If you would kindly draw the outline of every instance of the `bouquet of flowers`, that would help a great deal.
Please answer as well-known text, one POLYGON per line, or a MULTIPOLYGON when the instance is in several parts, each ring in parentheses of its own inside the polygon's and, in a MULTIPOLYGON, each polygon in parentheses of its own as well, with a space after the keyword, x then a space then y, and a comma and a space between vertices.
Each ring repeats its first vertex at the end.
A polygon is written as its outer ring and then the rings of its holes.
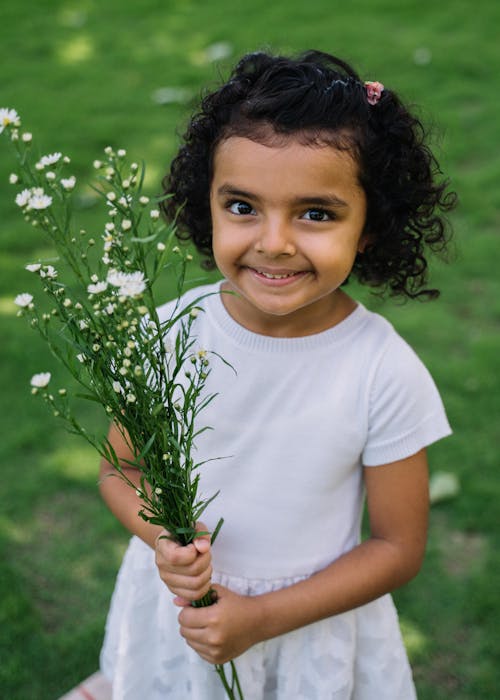
MULTIPOLYGON (((117 474, 135 488, 142 504, 139 515, 146 521, 163 526, 174 540, 185 545, 201 534, 194 529, 197 521, 216 494, 205 497, 199 493, 199 467, 193 456, 196 437, 209 426, 199 427, 196 417, 214 397, 203 390, 210 370, 210 352, 197 346, 191 330, 202 297, 181 308, 179 301, 169 319, 160 322, 153 288, 160 275, 171 274, 176 282, 178 299, 185 286, 186 268, 192 258, 175 244, 175 224, 163 223, 157 206, 161 199, 152 200, 143 194, 145 167, 128 161, 125 149, 106 148, 102 159, 93 162, 98 176, 94 189, 107 210, 100 243, 85 230, 74 230, 70 204, 77 178, 66 173, 70 159, 58 152, 34 158, 32 134, 21 130, 21 121, 15 109, 0 109, 0 133, 4 132, 16 151, 18 167, 8 180, 19 189, 14 200, 28 223, 43 230, 54 246, 63 269, 57 269, 55 261, 34 261, 25 266, 27 271, 38 276, 50 308, 42 312, 30 293, 19 293, 15 300, 19 315, 27 318, 80 387, 77 397, 99 403, 118 428, 136 458, 127 464, 140 471, 140 488, 131 482, 107 438, 94 437, 79 421, 73 410, 73 403, 67 389, 52 390, 50 372, 40 372, 31 378, 32 393, 40 396, 71 431, 83 437, 116 468, 117 474), (174 342, 165 340, 174 333, 174 342), (69 281, 62 280, 65 271, 69 281)), ((235 667, 231 661, 229 679, 222 665, 215 666, 229 698, 243 698, 235 667)), ((195 605, 211 605, 214 596, 209 594, 195 605)), ((212 536, 213 542, 222 523, 221 518, 212 536)))

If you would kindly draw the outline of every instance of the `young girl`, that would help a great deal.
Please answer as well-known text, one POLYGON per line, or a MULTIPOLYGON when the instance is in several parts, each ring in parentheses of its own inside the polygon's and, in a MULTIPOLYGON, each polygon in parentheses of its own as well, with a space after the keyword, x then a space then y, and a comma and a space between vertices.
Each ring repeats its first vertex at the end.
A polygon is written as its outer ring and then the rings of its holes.
MULTIPOLYGON (((207 391, 219 394, 200 415, 200 425, 214 428, 199 435, 196 460, 224 457, 201 467, 201 491, 206 495, 221 491, 206 511, 202 529, 213 530, 220 516, 226 521, 212 549, 207 536, 184 548, 160 536, 165 533, 137 517, 140 505, 134 491, 119 479, 101 479, 102 494, 112 511, 134 533, 117 581, 102 654, 102 670, 112 680, 115 700, 222 700, 226 695, 211 665, 234 659, 246 700, 412 700, 415 692, 390 593, 417 574, 425 552, 428 505, 426 446, 451 432, 436 387, 424 366, 388 322, 357 303, 343 288, 351 275, 374 287, 404 297, 435 297, 438 291, 426 288, 427 250, 446 247, 445 212, 455 203, 444 182, 435 181, 438 165, 425 144, 422 126, 391 90, 378 83, 364 83, 347 63, 312 50, 295 59, 257 53, 243 57, 228 82, 204 98, 165 181, 167 216, 178 216, 180 231, 220 270, 224 281, 186 293, 185 303, 207 292, 194 327, 198 346, 217 353, 235 368, 212 359, 207 391), (189 606, 213 586, 218 602, 207 609, 189 606), (360 524, 365 492, 371 535, 361 543, 360 524)), ((116 428, 109 434, 119 456, 131 458, 116 428)), ((168 319, 172 304, 160 308, 160 316, 168 319)), ((113 467, 102 464, 102 477, 113 467)))

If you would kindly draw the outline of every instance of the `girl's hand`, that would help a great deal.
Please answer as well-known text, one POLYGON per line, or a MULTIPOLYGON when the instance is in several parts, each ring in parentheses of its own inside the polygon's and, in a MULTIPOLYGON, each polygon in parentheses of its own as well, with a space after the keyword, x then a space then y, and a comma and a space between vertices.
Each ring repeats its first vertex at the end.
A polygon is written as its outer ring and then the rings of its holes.
POLYGON ((187 643, 205 660, 213 664, 223 664, 237 657, 260 640, 258 635, 259 623, 258 598, 239 595, 220 585, 215 584, 213 588, 217 595, 217 601, 211 606, 200 608, 192 608, 187 601, 177 597, 175 603, 183 607, 178 617, 180 628, 180 634, 185 638, 187 643))
MULTIPOLYGON (((210 544, 210 535, 201 536, 188 545, 182 546, 166 538, 167 533, 164 529, 157 538, 155 544, 155 557, 160 576, 172 593, 185 603, 189 603, 203 597, 210 589, 210 583, 212 572, 210 544)), ((206 527, 201 523, 197 523, 196 530, 201 531, 206 531, 206 527)))

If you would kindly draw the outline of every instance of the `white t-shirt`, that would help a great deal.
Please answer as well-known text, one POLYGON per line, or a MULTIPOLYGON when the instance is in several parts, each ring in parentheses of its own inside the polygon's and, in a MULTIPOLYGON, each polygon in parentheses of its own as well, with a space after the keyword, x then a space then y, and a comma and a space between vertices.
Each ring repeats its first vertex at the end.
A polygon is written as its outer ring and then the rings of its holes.
MULTIPOLYGON (((187 292, 182 302, 183 306, 203 294, 212 294, 199 303, 202 308, 193 326, 197 346, 222 356, 231 367, 212 354, 206 390, 218 395, 200 415, 200 425, 212 427, 197 438, 196 461, 212 460, 200 467, 200 492, 204 497, 220 492, 201 518, 212 529, 222 515, 225 521, 213 551, 214 570, 237 577, 275 579, 306 576, 321 569, 359 542, 363 496, 363 466, 373 467, 403 459, 451 432, 436 385, 415 353, 386 320, 360 305, 343 321, 325 332, 298 338, 277 338, 253 333, 236 323, 225 309, 216 283, 187 292)), ((160 319, 168 319, 173 307, 171 303, 159 308, 160 319)))

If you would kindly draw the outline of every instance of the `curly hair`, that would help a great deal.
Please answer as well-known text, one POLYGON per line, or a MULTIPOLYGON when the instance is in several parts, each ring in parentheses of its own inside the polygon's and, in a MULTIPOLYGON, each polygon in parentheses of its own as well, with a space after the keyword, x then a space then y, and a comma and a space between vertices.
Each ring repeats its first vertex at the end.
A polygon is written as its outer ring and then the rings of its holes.
POLYGON ((450 228, 445 214, 456 205, 456 193, 448 191, 448 181, 443 179, 439 164, 426 143, 426 133, 421 121, 408 110, 393 91, 384 89, 376 105, 368 102, 365 84, 349 64, 329 54, 311 50, 293 58, 272 55, 261 52, 245 55, 235 67, 228 81, 204 97, 199 110, 192 118, 183 138, 184 142, 163 182, 166 197, 162 204, 163 213, 178 224, 178 238, 192 241, 205 259, 205 267, 214 267, 211 239, 210 190, 215 149, 220 142, 232 136, 243 136, 263 144, 280 136, 292 136, 309 145, 330 145, 350 151, 358 163, 359 180, 367 199, 366 230, 370 244, 357 256, 351 273, 361 282, 393 296, 435 298, 439 290, 426 288, 428 272, 427 251, 444 254, 450 237, 450 228))

